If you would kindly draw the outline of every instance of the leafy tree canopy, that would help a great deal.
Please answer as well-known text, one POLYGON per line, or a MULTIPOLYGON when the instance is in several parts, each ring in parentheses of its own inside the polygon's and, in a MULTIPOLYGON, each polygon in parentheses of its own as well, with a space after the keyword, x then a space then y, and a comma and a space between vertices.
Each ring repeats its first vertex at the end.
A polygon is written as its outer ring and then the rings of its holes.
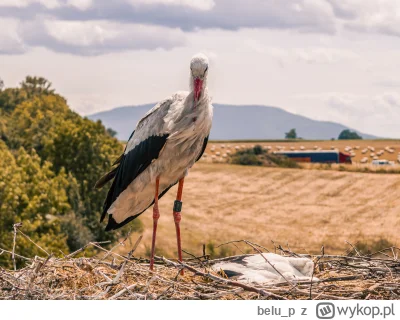
POLYGON ((285 133, 285 139, 297 139, 297 133, 295 128, 292 128, 290 131, 285 133))
MULTIPOLYGON (((51 169, 52 165, 48 162, 43 163, 34 150, 30 155, 22 147, 14 154, 6 148, 4 143, 0 142, 0 229, 0 248, 11 248, 12 240, 12 225, 19 222, 23 222, 23 230, 34 242, 49 252, 69 251, 66 241, 67 235, 61 231, 61 218, 71 210, 66 189, 71 182, 63 169, 57 176, 51 169)), ((15 251, 24 256, 29 255, 39 255, 44 253, 26 238, 20 237, 15 251)), ((5 258, 0 255, 0 263, 9 264, 5 258)))
POLYGON ((52 84, 46 79, 42 77, 37 77, 27 76, 25 80, 21 83, 21 88, 26 91, 29 97, 31 97, 37 95, 45 95, 54 94, 54 90, 52 89, 51 88, 52 84))
POLYGON ((113 128, 109 128, 108 127, 107 132, 111 137, 116 137, 117 133, 118 132, 112 129, 113 128))
POLYGON ((341 140, 351 140, 362 139, 362 137, 355 132, 348 129, 344 129, 339 135, 338 139, 341 140))

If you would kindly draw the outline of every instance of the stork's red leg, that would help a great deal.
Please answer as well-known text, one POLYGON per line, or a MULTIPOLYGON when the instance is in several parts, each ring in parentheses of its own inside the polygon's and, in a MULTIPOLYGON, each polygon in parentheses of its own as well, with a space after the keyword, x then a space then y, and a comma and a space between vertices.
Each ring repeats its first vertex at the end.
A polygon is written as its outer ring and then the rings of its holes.
MULTIPOLYGON (((176 200, 174 203, 173 213, 175 224, 176 230, 177 244, 179 261, 182 261, 181 238, 180 233, 181 209, 182 207, 182 196, 183 188, 184 178, 183 178, 179 180, 179 182, 176 200)), ((183 274, 183 269, 181 272, 182 276, 183 274)))
POLYGON ((152 245, 151 253, 150 266, 150 270, 153 270, 154 261, 155 247, 156 236, 158 220, 160 216, 160 215, 158 207, 159 185, 159 178, 158 176, 156 180, 155 193, 153 209, 153 226, 152 245))

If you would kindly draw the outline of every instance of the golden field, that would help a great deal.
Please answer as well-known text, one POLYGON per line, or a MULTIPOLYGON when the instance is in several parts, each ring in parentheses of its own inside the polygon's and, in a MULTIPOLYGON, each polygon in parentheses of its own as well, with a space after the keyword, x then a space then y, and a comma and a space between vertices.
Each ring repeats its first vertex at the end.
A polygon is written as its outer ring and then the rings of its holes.
MULTIPOLYGON (((323 244, 327 253, 342 253, 350 247, 346 242, 369 244, 383 239, 393 244, 399 243, 400 237, 400 174, 381 174, 312 170, 253 167, 199 162, 193 167, 185 181, 181 227, 183 249, 197 255, 202 254, 202 244, 206 244, 208 252, 216 245, 229 241, 244 239, 252 241, 272 249, 272 240, 283 246, 289 245, 291 249, 300 252, 318 253, 323 244)), ((157 253, 170 257, 176 257, 175 229, 172 214, 172 208, 176 192, 175 186, 160 200, 160 217, 157 238, 157 253)), ((136 255, 147 256, 151 245, 152 221, 152 210, 148 209, 140 218, 144 226, 144 236, 136 255)), ((214 248, 215 255, 223 255, 240 253, 233 245, 229 245, 229 249, 214 248)), ((133 243, 140 233, 135 233, 131 236, 133 243)))
POLYGON ((337 149, 343 153, 350 153, 344 149, 349 146, 354 154, 352 158, 353 163, 358 163, 364 157, 368 157, 368 163, 372 162, 373 156, 376 156, 380 159, 383 159, 399 163, 398 158, 400 155, 400 140, 341 140, 327 141, 291 140, 274 141, 234 142, 210 142, 207 147, 205 157, 203 157, 202 161, 211 162, 211 158, 214 154, 215 158, 213 161, 222 162, 226 162, 227 158, 223 158, 224 154, 234 153, 237 149, 244 149, 252 147, 256 145, 260 145, 265 148, 271 147, 271 151, 279 151, 278 147, 282 148, 286 151, 292 148, 300 151, 302 146, 305 150, 314 150, 318 148, 325 150, 337 149), (382 155, 378 156, 377 155, 378 151, 382 151, 382 155), (368 149, 365 153, 361 153, 364 149, 368 149), (367 147, 371 147, 374 151, 372 151, 367 147), (392 152, 388 152, 389 148, 392 152))

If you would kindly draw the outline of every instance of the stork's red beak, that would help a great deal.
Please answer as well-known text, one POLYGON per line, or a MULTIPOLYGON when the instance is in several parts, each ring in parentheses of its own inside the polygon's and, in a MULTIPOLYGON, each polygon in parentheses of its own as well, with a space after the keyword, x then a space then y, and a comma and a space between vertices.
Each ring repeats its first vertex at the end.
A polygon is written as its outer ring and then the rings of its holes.
POLYGON ((196 78, 194 81, 194 97, 195 101, 198 101, 200 97, 203 84, 203 80, 196 78))

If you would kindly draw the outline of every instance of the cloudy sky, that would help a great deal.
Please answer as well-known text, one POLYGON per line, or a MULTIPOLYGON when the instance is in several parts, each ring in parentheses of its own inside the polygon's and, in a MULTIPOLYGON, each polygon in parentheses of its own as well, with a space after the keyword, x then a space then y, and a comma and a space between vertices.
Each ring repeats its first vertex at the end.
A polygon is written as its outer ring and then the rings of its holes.
POLYGON ((27 75, 40 75, 49 79, 57 90, 67 98, 71 107, 83 115, 119 106, 155 102, 178 90, 186 90, 188 86, 190 57, 197 52, 205 52, 211 60, 209 85, 215 102, 235 104, 261 104, 281 107, 289 111, 316 119, 336 121, 365 132, 388 137, 400 137, 400 0, 109 0, 0 0, 0 76, 7 86, 15 86, 27 75))

